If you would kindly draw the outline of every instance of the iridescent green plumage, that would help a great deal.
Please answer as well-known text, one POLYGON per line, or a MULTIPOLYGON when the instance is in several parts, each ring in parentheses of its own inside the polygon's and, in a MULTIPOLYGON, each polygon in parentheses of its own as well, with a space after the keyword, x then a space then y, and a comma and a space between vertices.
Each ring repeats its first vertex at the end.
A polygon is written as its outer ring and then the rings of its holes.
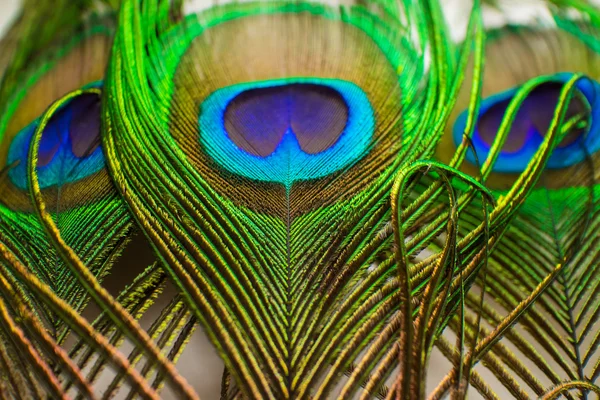
POLYGON ((127 0, 100 6, 94 2, 64 3, 65 11, 38 30, 34 24, 46 11, 27 8, 10 33, 28 40, 15 46, 0 89, 0 229, 0 356, 3 397, 114 396, 158 398, 164 382, 177 398, 197 398, 198 388, 174 367, 197 326, 204 332, 224 362, 221 398, 382 398, 465 397, 470 385, 485 398, 574 396, 599 391, 598 328, 598 173, 594 91, 599 84, 599 10, 587 4, 548 3, 556 23, 485 30, 482 4, 474 3, 462 43, 454 43, 441 2, 358 2, 340 6, 304 2, 257 2, 225 4, 186 14, 186 3, 157 0, 127 0), (430 378, 431 358, 443 355, 453 365, 445 376, 430 378), (111 292, 102 283, 109 273, 136 276, 111 292), (31 43, 36 34, 45 35, 42 43, 31 43), (88 302, 100 309, 94 316, 88 302), (546 102, 536 109, 533 99, 546 102))

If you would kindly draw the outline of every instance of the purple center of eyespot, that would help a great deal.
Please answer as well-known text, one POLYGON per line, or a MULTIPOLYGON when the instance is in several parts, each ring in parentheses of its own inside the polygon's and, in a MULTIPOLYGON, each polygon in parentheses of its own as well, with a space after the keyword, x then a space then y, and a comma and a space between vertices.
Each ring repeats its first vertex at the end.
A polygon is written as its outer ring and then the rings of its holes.
POLYGON ((38 158, 38 166, 43 167, 49 164, 53 159, 62 145, 70 143, 72 154, 78 158, 85 158, 96 150, 100 144, 100 113, 101 101, 99 96, 95 94, 83 94, 70 101, 68 105, 56 112, 51 118, 43 131, 40 143, 38 158))
POLYGON ((273 153, 281 142, 285 133, 289 131, 294 134, 302 150, 308 154, 316 154, 326 150, 335 144, 346 127, 348 120, 348 107, 340 93, 332 88, 321 85, 300 83, 246 90, 233 98, 227 106, 223 116, 225 129, 231 140, 241 149, 251 154, 264 157, 273 153))
MULTIPOLYGON (((558 103, 563 84, 558 82, 547 82, 536 87, 523 102, 515 118, 502 150, 505 153, 515 153, 521 150, 533 135, 540 135, 545 136, 548 130, 558 103)), ((512 98, 498 102, 485 111, 478 121, 478 130, 480 138, 491 147, 499 129, 507 108, 512 98)), ((580 92, 576 92, 568 106, 564 122, 578 115, 587 113, 584 97, 580 92)), ((578 139, 585 131, 585 127, 573 127, 558 146, 559 148, 568 146, 578 139)))
POLYGON ((100 144, 100 129, 101 107, 101 98, 96 95, 83 95, 78 97, 72 102, 71 107, 73 114, 71 119, 69 133, 73 154, 77 157, 82 158, 87 156, 93 152, 100 144))

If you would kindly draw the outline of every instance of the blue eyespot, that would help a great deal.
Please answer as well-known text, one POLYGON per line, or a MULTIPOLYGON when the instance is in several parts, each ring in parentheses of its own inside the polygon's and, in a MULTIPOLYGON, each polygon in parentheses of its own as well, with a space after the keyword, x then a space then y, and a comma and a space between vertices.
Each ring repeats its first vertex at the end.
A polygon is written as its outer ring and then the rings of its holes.
MULTIPOLYGON (((494 172, 519 173, 525 169, 543 141, 553 117, 561 91, 565 83, 573 76, 569 73, 562 73, 554 76, 552 81, 543 83, 535 88, 523 102, 514 120, 502 149, 493 168, 494 172)), ((588 154, 592 154, 600 149, 600 84, 590 79, 581 79, 576 85, 577 90, 566 112, 564 122, 578 115, 589 114, 587 123, 574 125, 555 149, 547 164, 548 169, 560 169, 576 164, 584 160, 588 154)), ((479 162, 482 163, 488 155, 508 106, 519 87, 515 87, 509 90, 489 97, 483 100, 472 140, 479 162)), ((468 109, 459 116, 453 128, 453 138, 457 147, 462 141, 468 115, 468 109)), ((472 151, 467 151, 467 160, 476 165, 475 157, 472 151)))
POLYGON ((219 89, 212 94, 201 104, 199 119, 201 144, 209 156, 223 168, 236 174, 255 180, 281 183, 289 188, 295 181, 321 178, 351 165, 365 155, 372 141, 375 124, 374 112, 366 95, 357 85, 346 81, 314 78, 297 78, 245 83, 219 89))
MULTIPOLYGON (((45 188, 64 183, 73 183, 97 172, 103 168, 105 164, 100 142, 101 97, 97 94, 90 93, 77 96, 63 106, 51 117, 42 133, 39 149, 37 171, 40 187, 45 188)), ((10 167, 8 175, 12 183, 17 187, 24 190, 28 188, 27 160, 32 138, 40 120, 36 120, 19 132, 13 139, 8 152, 7 163, 10 167)))

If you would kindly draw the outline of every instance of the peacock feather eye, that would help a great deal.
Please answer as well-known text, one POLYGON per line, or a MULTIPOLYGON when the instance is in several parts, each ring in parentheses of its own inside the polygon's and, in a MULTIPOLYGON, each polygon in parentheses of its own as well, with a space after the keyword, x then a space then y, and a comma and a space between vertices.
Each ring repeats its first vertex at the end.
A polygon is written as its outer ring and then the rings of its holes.
POLYGON ((237 13, 212 16, 209 11, 196 20, 192 15, 184 25, 169 30, 163 37, 165 53, 159 58, 167 60, 155 79, 166 87, 156 119, 170 122, 165 128, 177 147, 214 190, 224 197, 254 209, 277 212, 290 191, 295 193, 289 197, 298 211, 326 205, 335 199, 327 193, 352 189, 351 181, 360 181, 366 170, 377 175, 389 168, 402 150, 403 128, 399 123, 403 108, 400 77, 397 72, 403 56, 399 38, 387 31, 384 21, 362 15, 340 15, 326 7, 303 4, 294 7, 275 4, 267 11, 250 2, 237 13), (268 194, 266 203, 253 200, 257 181, 268 194), (187 40, 173 41, 178 33, 187 40))
MULTIPOLYGON (((100 115, 101 99, 100 95, 91 93, 80 95, 70 100, 54 113, 44 127, 41 135, 37 166, 37 171, 40 188, 45 188, 64 183, 73 183, 89 176, 101 170, 105 165, 100 143, 100 115)), ((40 122, 36 120, 16 135, 11 144, 8 152, 7 165, 12 167, 8 170, 8 175, 15 186, 26 191, 28 186, 27 161, 33 135, 40 122)))
MULTIPOLYGON (((509 130, 507 138, 493 167, 493 171, 505 173, 519 173, 524 171, 542 143, 559 104, 559 98, 565 83, 573 74, 563 73, 535 87, 527 96, 520 106, 509 130)), ((600 99, 600 84, 590 79, 582 79, 577 83, 575 93, 567 107, 564 118, 565 123, 573 122, 565 128, 564 137, 555 149, 547 164, 547 168, 554 169, 569 167, 582 161, 588 156, 600 150, 600 105, 597 100, 600 99)), ((472 151, 467 152, 467 160, 473 164, 484 161, 488 156, 493 143, 504 119, 508 107, 520 87, 516 87, 483 99, 472 139, 474 149, 477 154, 477 159, 472 151)), ((457 119, 453 128, 454 143, 457 147, 463 140, 469 111, 465 111, 457 119)))
MULTIPOLYGON (((562 125, 556 130, 563 138, 553 149, 538 185, 555 189, 589 184, 595 173, 585 160, 593 160, 599 157, 600 142, 599 119, 600 114, 598 73, 600 66, 600 54, 596 48, 569 31, 553 26, 518 26, 511 25, 488 31, 485 46, 486 58, 482 76, 480 106, 469 142, 465 138, 471 87, 467 85, 462 87, 444 133, 436 148, 435 157, 445 163, 449 163, 460 145, 468 143, 459 169, 475 177, 481 176, 481 168, 489 154, 511 102, 526 85, 531 89, 520 104, 516 104, 516 113, 512 122, 507 128, 507 135, 490 170, 486 183, 491 188, 501 190, 510 188, 527 167, 541 147, 559 104, 559 98, 567 82, 576 75, 582 77, 577 80, 569 103, 564 105, 566 109, 562 125)), ((473 78, 472 64, 467 70, 466 82, 473 78)))
POLYGON ((199 122, 200 128, 200 141, 209 156, 228 171, 255 180, 280 183, 289 189, 295 181, 316 179, 329 175, 349 166, 365 155, 372 140, 375 125, 373 111, 366 95, 357 85, 341 80, 304 78, 239 84, 218 90, 209 96, 201 105, 199 122))
POLYGON ((101 100, 102 81, 111 43, 111 32, 110 23, 103 20, 91 21, 89 26, 71 37, 65 43, 60 42, 38 57, 20 77, 22 83, 0 106, 4 110, 0 119, 0 165, 5 173, 0 175, 0 194, 10 209, 31 211, 27 162, 31 141, 47 110, 53 105, 57 105, 42 127, 38 156, 37 171, 40 188, 46 193, 50 204, 60 203, 60 209, 68 209, 106 196, 106 189, 111 187, 110 179, 104 170, 105 164, 100 142, 101 100), (79 188, 91 184, 104 188, 84 197, 80 196, 79 188), (62 100, 69 92, 81 90, 81 94, 62 100))
POLYGON ((300 83, 282 83, 267 84, 263 87, 246 90, 238 94, 227 104, 223 117, 225 130, 232 141, 240 148, 251 154, 263 157, 271 155, 279 146, 285 134, 293 135, 304 153, 316 154, 328 149, 338 140, 348 123, 348 106, 345 99, 335 88, 322 84, 300 83))

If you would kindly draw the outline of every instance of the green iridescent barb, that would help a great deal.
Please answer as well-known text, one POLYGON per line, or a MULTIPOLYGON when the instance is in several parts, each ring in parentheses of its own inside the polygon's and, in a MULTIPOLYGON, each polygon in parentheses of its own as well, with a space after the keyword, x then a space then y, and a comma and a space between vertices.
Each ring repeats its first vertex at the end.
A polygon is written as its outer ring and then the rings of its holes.
POLYGON ((200 398, 218 397, 189 374, 210 359, 210 350, 200 351, 189 343, 205 336, 222 360, 219 387, 221 399, 297 399, 544 398, 590 398, 600 395, 600 184, 600 8, 586 1, 549 1, 542 5, 544 16, 524 25, 501 24, 492 28, 483 23, 488 12, 510 15, 514 5, 500 1, 476 1, 465 9, 468 21, 460 42, 442 1, 351 1, 340 5, 292 1, 254 1, 213 5, 197 11, 186 1, 149 0, 91 1, 27 1, 0 46, 0 398, 200 398))

